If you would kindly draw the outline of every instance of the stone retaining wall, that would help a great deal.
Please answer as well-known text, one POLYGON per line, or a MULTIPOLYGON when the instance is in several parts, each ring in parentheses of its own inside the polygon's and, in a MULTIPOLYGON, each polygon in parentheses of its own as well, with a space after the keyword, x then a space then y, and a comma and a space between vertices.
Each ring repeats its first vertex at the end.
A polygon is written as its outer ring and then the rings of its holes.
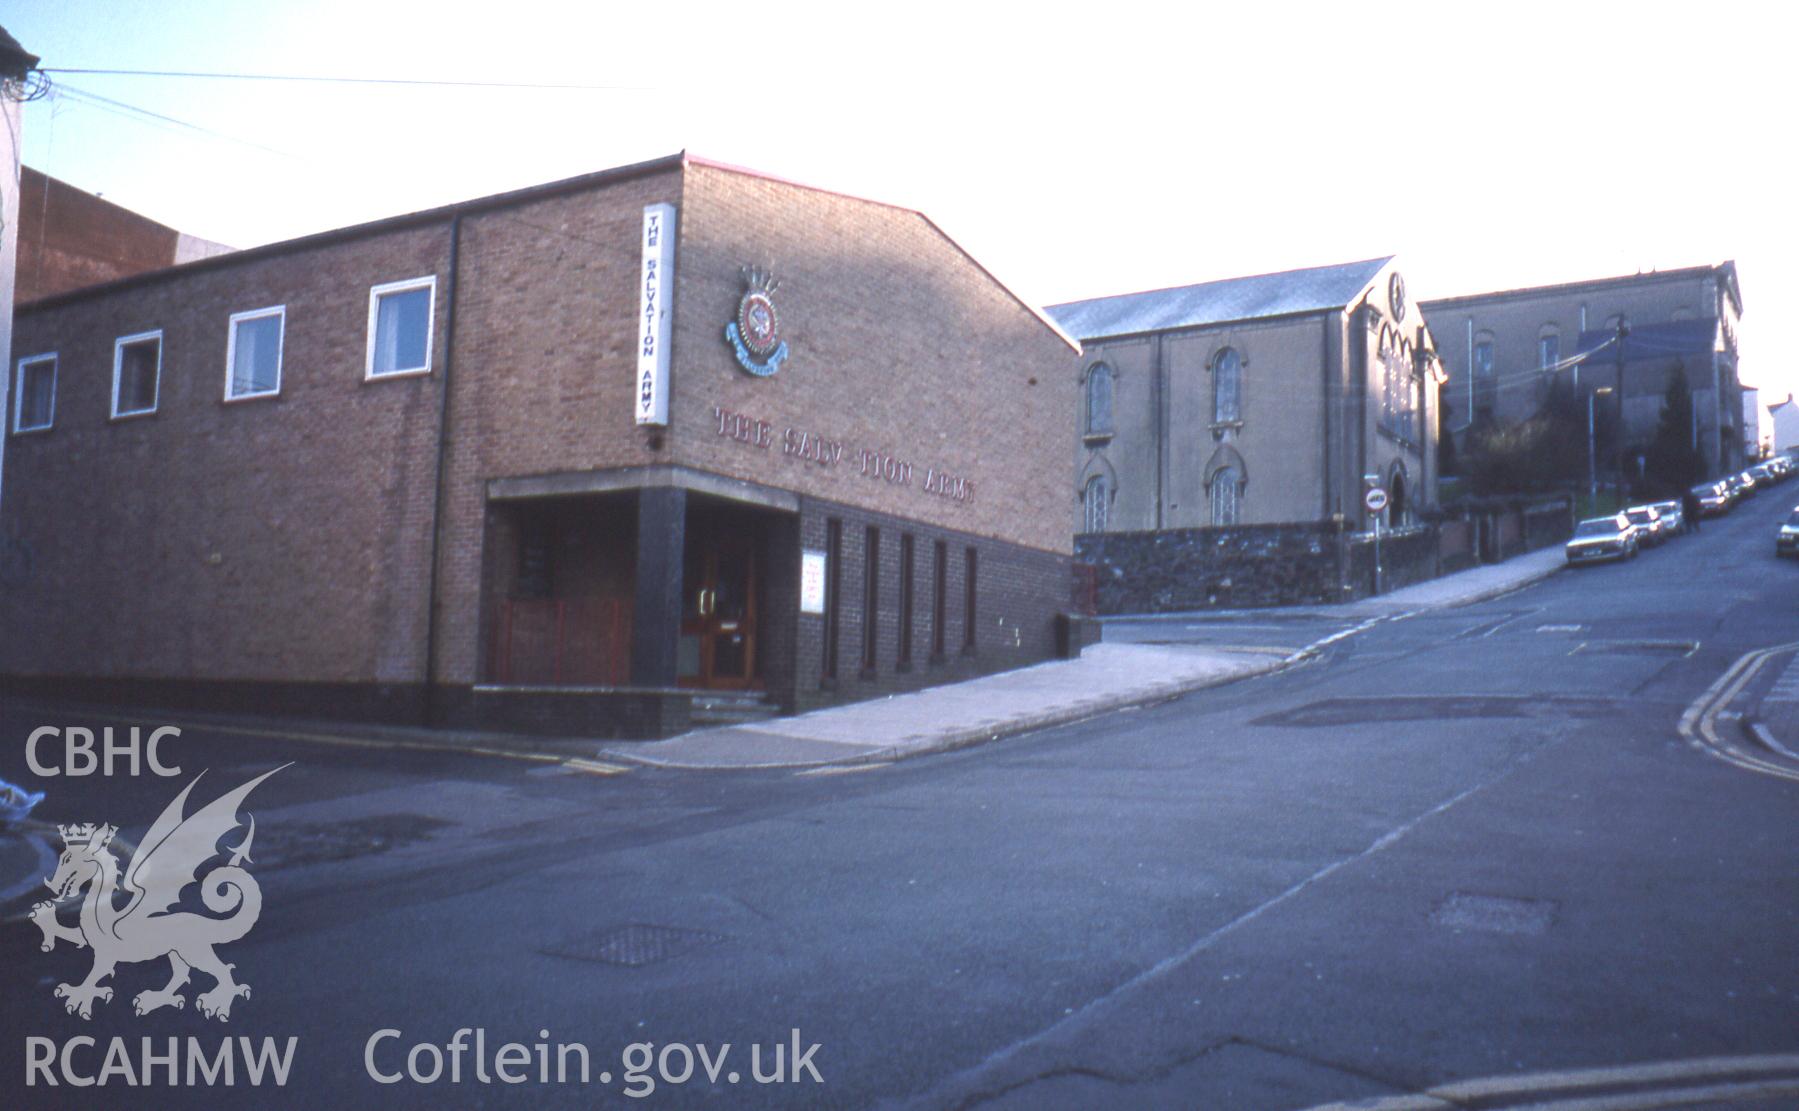
POLYGON ((1535 502, 1489 501, 1467 506, 1456 514, 1381 535, 1377 582, 1375 537, 1370 533, 1348 533, 1332 522, 1082 534, 1076 537, 1076 561, 1092 566, 1097 613, 1112 614, 1347 602, 1384 593, 1483 563, 1496 562, 1564 540, 1572 530, 1572 509, 1566 497, 1535 502))

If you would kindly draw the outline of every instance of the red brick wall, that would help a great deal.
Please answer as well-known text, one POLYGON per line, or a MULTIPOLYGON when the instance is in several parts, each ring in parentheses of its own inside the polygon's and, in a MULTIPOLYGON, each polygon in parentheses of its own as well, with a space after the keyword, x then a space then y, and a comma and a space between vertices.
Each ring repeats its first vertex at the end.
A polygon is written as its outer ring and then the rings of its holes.
POLYGON ((486 483, 491 479, 670 462, 668 446, 655 450, 633 421, 642 209, 651 202, 679 203, 680 173, 671 171, 474 215, 463 222, 451 425, 452 447, 446 483, 439 605, 438 679, 464 684, 477 680, 483 641, 481 596, 486 483))
POLYGON ((167 275, 19 314, 14 355, 55 351, 59 357, 54 428, 9 437, 3 527, 30 550, 31 578, 0 593, 0 671, 15 673, 392 682, 416 679, 425 630, 423 620, 440 375, 364 383, 369 287, 435 272, 442 288, 447 232, 442 224, 167 275), (229 314, 281 303, 287 306, 280 395, 274 398, 223 402, 229 314), (164 332, 160 398, 155 415, 109 420, 114 338, 158 327, 164 332))
POLYGON ((1073 514, 1065 465, 1076 402, 1070 348, 918 213, 697 163, 688 169, 680 227, 672 432, 678 460, 706 470, 800 491, 817 497, 1067 555, 1071 551, 1073 514), (744 290, 738 269, 747 263, 770 267, 782 283, 774 297, 790 357, 773 378, 756 378, 739 369, 723 333, 744 290), (789 426, 846 444, 844 460, 829 469, 783 455, 782 434, 789 426), (764 450, 716 434, 715 405, 770 422, 774 445, 764 450), (914 464, 911 484, 900 486, 862 476, 858 455, 864 447, 914 464), (974 502, 962 503, 924 492, 925 468, 939 468, 976 483, 974 502))
POLYGON ((14 301, 18 303, 173 265, 179 235, 175 230, 24 166, 19 181, 19 232, 14 301))

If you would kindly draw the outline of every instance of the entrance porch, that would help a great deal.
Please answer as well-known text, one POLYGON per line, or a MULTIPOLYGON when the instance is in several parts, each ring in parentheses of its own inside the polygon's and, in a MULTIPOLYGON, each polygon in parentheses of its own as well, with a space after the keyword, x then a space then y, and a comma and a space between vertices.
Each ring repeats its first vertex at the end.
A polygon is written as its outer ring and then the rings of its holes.
POLYGON ((494 727, 605 736, 664 736, 725 711, 751 716, 791 706, 792 652, 798 605, 793 590, 770 589, 798 578, 798 513, 680 485, 648 485, 584 492, 491 484, 485 561, 481 681, 474 690, 477 718, 494 727))

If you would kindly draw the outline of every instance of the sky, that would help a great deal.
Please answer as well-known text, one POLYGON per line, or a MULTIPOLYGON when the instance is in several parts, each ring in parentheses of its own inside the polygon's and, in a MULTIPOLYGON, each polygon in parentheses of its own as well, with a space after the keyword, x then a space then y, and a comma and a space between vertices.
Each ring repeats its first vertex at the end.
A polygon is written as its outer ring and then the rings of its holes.
POLYGON ((25 163, 190 234, 243 248, 686 150, 786 178, 921 209, 1025 299, 1040 304, 1398 254, 1412 300, 1736 260, 1744 294, 1740 375, 1770 398, 1799 390, 1799 343, 1777 321, 1799 294, 1794 143, 1799 94, 1789 53, 1799 18, 1776 4, 1552 3, 1034 3, 761 3, 348 0, 13 0, 0 21, 50 72, 53 95, 25 106, 25 163), (178 78, 54 72, 69 69, 169 71, 561 86, 525 89, 178 78))

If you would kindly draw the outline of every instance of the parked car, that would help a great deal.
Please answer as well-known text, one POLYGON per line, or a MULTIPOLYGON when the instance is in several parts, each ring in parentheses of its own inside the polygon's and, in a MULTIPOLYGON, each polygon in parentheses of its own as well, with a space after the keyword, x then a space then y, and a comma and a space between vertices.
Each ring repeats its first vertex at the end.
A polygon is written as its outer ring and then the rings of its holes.
POLYGON ((1571 566, 1604 561, 1633 558, 1639 553, 1639 542, 1635 527, 1623 512, 1612 516, 1583 520, 1577 526, 1573 537, 1565 546, 1566 561, 1571 566))
POLYGON ((1799 556, 1799 507, 1796 507, 1779 529, 1776 541, 1776 556, 1781 557, 1799 556))
POLYGON ((1667 539, 1668 535, 1658 510, 1650 505, 1641 505, 1626 508, 1625 515, 1635 529, 1639 544, 1643 547, 1657 547, 1667 539))
POLYGON ((1659 511, 1666 536, 1671 537, 1683 535, 1689 531, 1689 524, 1686 520, 1681 501, 1676 499, 1653 503, 1653 508, 1659 511))
POLYGON ((1700 507, 1700 515, 1705 517, 1721 515, 1729 511, 1732 506, 1734 499, 1724 482, 1710 482, 1691 487, 1691 491, 1698 500, 1700 507))

